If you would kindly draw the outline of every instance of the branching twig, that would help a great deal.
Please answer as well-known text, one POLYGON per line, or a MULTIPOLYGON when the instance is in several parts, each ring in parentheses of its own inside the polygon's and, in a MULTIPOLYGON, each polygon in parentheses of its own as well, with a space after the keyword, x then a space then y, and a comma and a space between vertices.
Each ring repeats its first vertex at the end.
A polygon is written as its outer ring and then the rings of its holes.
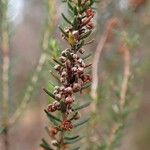
POLYGON ((106 25, 107 27, 100 40, 97 47, 96 51, 94 55, 93 61, 92 74, 92 82, 91 91, 91 95, 94 100, 97 100, 97 90, 99 82, 98 79, 99 79, 98 72, 99 68, 98 70, 98 66, 100 59, 100 58, 102 51, 104 48, 107 42, 107 40, 109 36, 112 32, 113 28, 117 25, 118 20, 115 18, 113 18, 109 20, 106 25))
POLYGON ((123 44, 120 49, 120 51, 121 51, 123 55, 124 65, 124 69, 123 80, 120 93, 120 107, 122 110, 125 104, 126 98, 125 100, 128 86, 128 83, 130 75, 130 54, 128 49, 126 45, 124 44, 123 44))
MULTIPOLYGON (((120 113, 123 113, 126 101, 126 96, 128 87, 128 83, 130 75, 130 55, 129 50, 126 45, 127 44, 122 44, 119 50, 123 56, 124 66, 123 80, 122 83, 120 92, 120 96, 119 103, 120 113)), ((108 150, 111 148, 112 144, 114 141, 116 137, 117 131, 118 130, 119 130, 121 124, 116 122, 114 122, 114 123, 111 130, 108 140, 108 147, 107 145, 108 149, 107 147, 108 150)), ((124 121, 123 119, 122 117, 122 121, 124 121)), ((123 122, 122 123, 123 125, 123 122)))
POLYGON ((55 9, 54 5, 55 7, 55 1, 53 0, 48 0, 48 14, 49 18, 47 18, 48 22, 47 20, 47 25, 46 30, 45 30, 43 39, 42 46, 43 51, 39 59, 37 66, 33 75, 31 79, 31 84, 29 84, 25 92, 25 94, 22 100, 20 105, 10 120, 9 125, 12 126, 19 118, 27 106, 27 105, 29 102, 31 98, 31 96, 34 90, 34 88, 38 82, 39 78, 39 76, 47 59, 47 53, 48 47, 50 36, 53 31, 53 29, 54 25, 53 26, 52 22, 54 23, 55 22, 54 18, 55 20, 55 14, 52 18, 52 14, 54 14, 55 9))

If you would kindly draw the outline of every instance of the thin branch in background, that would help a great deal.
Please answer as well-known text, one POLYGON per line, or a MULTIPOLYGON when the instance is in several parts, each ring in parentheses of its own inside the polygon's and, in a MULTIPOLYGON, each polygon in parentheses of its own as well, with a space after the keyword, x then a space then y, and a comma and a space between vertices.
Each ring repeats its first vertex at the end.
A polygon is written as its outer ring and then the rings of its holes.
POLYGON ((92 74, 92 82, 91 91, 91 95, 94 100, 97 100, 97 91, 99 83, 99 77, 98 72, 99 68, 97 67, 99 67, 99 63, 102 52, 106 44, 108 39, 112 33, 112 31, 116 26, 118 23, 118 19, 114 18, 111 18, 106 24, 106 28, 98 44, 97 48, 95 52, 93 61, 92 74))
POLYGON ((3 126, 5 129, 3 133, 4 146, 5 150, 8 150, 9 148, 8 136, 8 132, 9 128, 8 129, 9 109, 9 73, 10 63, 10 59, 9 52, 10 54, 9 45, 9 33, 8 28, 7 17, 8 1, 6 0, 4 1, 2 1, 1 4, 3 8, 2 12, 1 32, 1 47, 3 56, 2 73, 2 105, 3 113, 2 122, 3 126))
POLYGON ((45 30, 42 44, 42 48, 43 50, 39 59, 37 66, 33 75, 31 79, 31 84, 29 84, 25 92, 25 94, 22 100, 20 105, 10 120, 9 125, 12 126, 20 117, 24 111, 31 99, 32 94, 38 82, 40 73, 42 72, 44 65, 47 59, 47 52, 49 45, 50 35, 52 34, 55 22, 55 15, 51 15, 55 13, 55 1, 53 0, 48 0, 47 4, 48 6, 48 15, 46 15, 50 18, 47 18, 47 26, 45 30))
MULTIPOLYGON (((120 113, 123 113, 125 107, 126 99, 127 92, 129 79, 130 77, 130 54, 129 50, 124 42, 120 47, 119 50, 122 55, 124 63, 124 66, 123 79, 120 92, 120 96, 119 103, 120 113)), ((117 133, 117 132, 121 126, 122 126, 124 122, 120 123, 115 122, 112 126, 112 127, 108 140, 108 150, 110 149, 116 137, 117 133)), ((121 120, 124 121, 124 119, 121 120)))
POLYGON ((126 45, 125 44, 121 45, 120 50, 120 51, 123 55, 124 65, 124 69, 123 80, 120 93, 120 108, 123 109, 126 101, 126 96, 128 85, 128 83, 130 75, 130 54, 128 49, 126 45))

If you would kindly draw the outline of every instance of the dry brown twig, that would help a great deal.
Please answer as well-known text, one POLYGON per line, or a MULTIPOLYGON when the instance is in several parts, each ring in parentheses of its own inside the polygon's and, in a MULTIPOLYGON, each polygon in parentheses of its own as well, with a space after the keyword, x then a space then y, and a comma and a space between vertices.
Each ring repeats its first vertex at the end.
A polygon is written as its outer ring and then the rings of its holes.
MULTIPOLYGON (((124 66, 123 79, 120 92, 119 107, 121 112, 123 111, 126 101, 126 97, 128 86, 128 84, 130 76, 130 53, 128 48, 126 44, 123 41, 123 45, 122 43, 119 49, 119 51, 122 55, 124 63, 124 66)), ((110 134, 108 138, 108 149, 110 148, 115 138, 116 132, 119 129, 120 125, 121 124, 117 124, 116 121, 112 126, 112 128, 110 134)))
MULTIPOLYGON (((31 96, 34 90, 34 88, 36 85, 39 79, 39 75, 42 70, 45 63, 47 59, 47 52, 49 44, 49 39, 50 35, 53 31, 54 25, 56 21, 56 17, 55 15, 52 17, 48 18, 48 24, 45 31, 44 30, 44 34, 42 44, 42 50, 43 50, 40 57, 38 62, 34 73, 31 79, 31 84, 29 84, 25 92, 25 94, 22 100, 20 105, 16 111, 11 118, 9 122, 9 126, 11 126, 19 119, 21 115, 24 111, 31 98, 31 96), (51 23, 52 21, 53 23, 53 24, 51 23)), ((53 0, 48 0, 48 16, 52 16, 51 14, 55 12, 55 1, 53 0)))
POLYGON ((116 27, 118 23, 118 19, 116 18, 111 18, 106 24, 106 29, 103 34, 99 42, 96 50, 95 53, 93 60, 92 75, 92 82, 91 91, 91 95, 94 100, 97 100, 97 93, 98 83, 99 85, 98 81, 99 77, 98 74, 98 70, 99 70, 98 66, 102 52, 107 42, 107 41, 112 34, 112 30, 116 27))

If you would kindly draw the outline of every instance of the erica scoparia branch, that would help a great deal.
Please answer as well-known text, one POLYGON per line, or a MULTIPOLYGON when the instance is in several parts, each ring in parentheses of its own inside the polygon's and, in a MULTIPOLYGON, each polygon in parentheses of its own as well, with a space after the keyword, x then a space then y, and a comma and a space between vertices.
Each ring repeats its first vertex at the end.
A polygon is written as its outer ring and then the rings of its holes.
POLYGON ((68 137, 67 134, 75 128, 87 122, 89 118, 79 121, 80 117, 78 110, 88 106, 90 103, 74 108, 74 102, 78 100, 75 98, 75 94, 83 90, 88 87, 91 81, 91 75, 85 73, 85 70, 92 65, 87 64, 86 65, 82 55, 87 51, 83 47, 88 41, 85 42, 86 38, 90 36, 94 28, 94 25, 92 21, 95 13, 92 6, 97 0, 64 0, 63 2, 67 4, 69 11, 73 14, 73 18, 69 20, 66 15, 62 13, 63 19, 68 23, 67 27, 63 28, 59 26, 59 28, 62 34, 62 38, 68 43, 69 47, 61 52, 60 58, 53 58, 53 60, 56 64, 54 67, 56 74, 60 76, 60 85, 54 87, 53 93, 45 89, 44 90, 48 95, 54 99, 52 103, 48 105, 48 107, 45 111, 49 119, 52 123, 50 129, 46 128, 47 131, 52 140, 51 145, 43 139, 41 145, 44 149, 49 150, 54 148, 59 150, 63 150, 70 149, 69 144, 79 141, 81 137, 77 135, 72 135, 68 137), (58 114, 58 116, 55 115, 58 114))

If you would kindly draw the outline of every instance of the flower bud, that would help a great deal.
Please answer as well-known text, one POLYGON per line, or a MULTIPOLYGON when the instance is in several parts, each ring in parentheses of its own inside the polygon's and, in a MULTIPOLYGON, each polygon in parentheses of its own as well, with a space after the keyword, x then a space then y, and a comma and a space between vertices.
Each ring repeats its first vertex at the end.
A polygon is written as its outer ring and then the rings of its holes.
POLYGON ((48 107, 47 111, 49 112, 53 112, 56 111, 56 110, 52 104, 51 103, 48 107))
POLYGON ((60 65, 55 65, 54 68, 55 70, 60 71, 61 67, 60 65))
POLYGON ((85 49, 81 48, 80 50, 79 48, 79 51, 82 55, 85 51, 85 49))
POLYGON ((61 74, 62 77, 66 77, 67 76, 67 72, 65 71, 64 70, 61 74))
POLYGON ((50 131, 50 136, 53 137, 58 133, 58 130, 56 128, 52 128, 50 131))
POLYGON ((74 83, 73 86, 73 91, 76 92, 77 92, 81 90, 81 85, 78 83, 74 83))
POLYGON ((86 66, 84 62, 82 60, 81 66, 84 67, 86 66))
POLYGON ((80 57, 78 60, 78 63, 80 63, 80 65, 83 61, 80 57))
POLYGON ((63 87, 62 85, 60 88, 60 91, 64 91, 65 89, 64 85, 63 87))
POLYGON ((58 93, 58 90, 54 90, 53 93, 54 95, 58 93))
POLYGON ((66 57, 62 56, 59 58, 62 63, 64 63, 66 61, 66 57))
POLYGON ((73 54, 73 58, 76 59, 78 58, 77 54, 73 54))
POLYGON ((58 146, 58 144, 57 140, 52 140, 52 142, 51 142, 53 146, 58 146))
POLYGON ((66 50, 65 50, 64 51, 63 50, 61 54, 63 54, 61 55, 65 57, 66 55, 66 50))
POLYGON ((71 94, 73 91, 71 87, 67 87, 65 90, 65 92, 71 94))
POLYGON ((77 72, 77 67, 73 67, 72 70, 72 72, 75 72, 73 73, 77 72))
POLYGON ((82 75, 81 77, 82 81, 88 83, 86 82, 91 82, 92 80, 91 76, 87 74, 88 75, 82 75))
POLYGON ((84 68, 80 67, 77 69, 77 71, 79 74, 83 74, 84 72, 84 68))
POLYGON ((63 130, 68 131, 70 131, 73 127, 72 122, 69 120, 65 120, 63 121, 61 126, 63 130))
POLYGON ((63 77, 60 78, 61 83, 64 83, 65 82, 65 78, 63 77))
POLYGON ((59 100, 62 98, 61 95, 62 94, 56 94, 55 97, 58 101, 59 100))
POLYGON ((59 90, 59 86, 55 86, 54 88, 55 90, 59 90))
POLYGON ((72 104, 74 101, 73 97, 69 96, 65 99, 65 103, 68 105, 72 104))
POLYGON ((54 101, 53 104, 53 105, 57 110, 60 106, 60 103, 58 101, 54 101))
POLYGON ((79 38, 79 33, 76 29, 76 31, 73 31, 72 33, 75 39, 78 40, 79 38))

